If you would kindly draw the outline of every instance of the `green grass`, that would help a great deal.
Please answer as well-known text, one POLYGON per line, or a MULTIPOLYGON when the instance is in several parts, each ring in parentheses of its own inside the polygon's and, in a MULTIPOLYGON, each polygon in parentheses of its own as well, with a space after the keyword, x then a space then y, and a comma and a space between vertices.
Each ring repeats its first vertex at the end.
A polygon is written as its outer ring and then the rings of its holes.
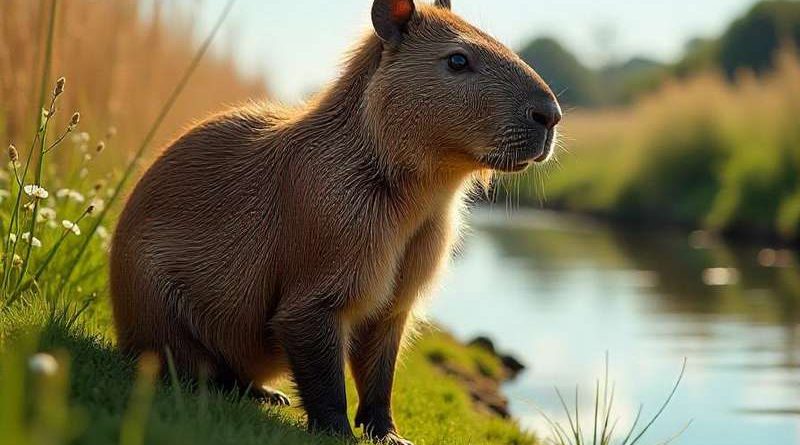
MULTIPOLYGON (((0 388, 26 388, 17 397, 3 397, 0 401, 0 425, 8 425, 2 431, 19 431, 18 438, 6 433, 0 437, 0 443, 34 444, 37 434, 52 434, 56 443, 95 444, 173 444, 178 443, 207 444, 339 444, 338 440, 306 433, 302 412, 296 408, 271 408, 233 394, 226 394, 213 389, 161 382, 149 386, 147 372, 139 376, 146 383, 137 385, 137 363, 117 352, 110 337, 105 299, 100 300, 84 311, 61 310, 41 299, 20 303, 0 315, 0 347, 2 358, 0 369, 0 388), (59 359, 61 369, 69 364, 68 383, 63 389, 38 397, 43 380, 58 380, 58 376, 42 376, 28 370, 27 361, 35 351, 48 351, 59 359), (14 422, 11 413, 25 406, 25 413, 14 422), (152 401, 148 400, 148 387, 153 389, 152 401), (52 421, 53 413, 66 421, 52 421), (143 441, 131 440, 141 436, 143 441)), ((466 390, 457 381, 443 375, 429 360, 430 354, 441 354, 478 372, 478 366, 500 369, 496 360, 478 350, 460 345, 447 335, 428 329, 405 355, 398 371, 394 402, 396 419, 403 433, 418 444, 534 444, 533 438, 521 432, 515 423, 475 412, 466 390)), ((356 407, 355 387, 348 380, 351 419, 356 407)))

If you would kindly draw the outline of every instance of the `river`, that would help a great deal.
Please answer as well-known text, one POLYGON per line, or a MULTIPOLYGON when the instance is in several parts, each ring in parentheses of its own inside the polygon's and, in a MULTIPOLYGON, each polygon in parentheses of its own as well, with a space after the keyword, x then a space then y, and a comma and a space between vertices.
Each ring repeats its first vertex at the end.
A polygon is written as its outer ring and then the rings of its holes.
POLYGON ((490 336, 500 349, 513 353, 530 368, 504 387, 512 411, 524 426, 546 437, 549 431, 539 410, 560 421, 568 421, 553 387, 558 387, 572 406, 577 384, 583 431, 590 432, 596 382, 605 376, 606 353, 609 358, 609 381, 615 384, 614 410, 622 432, 631 423, 640 403, 644 405, 643 417, 651 416, 668 396, 686 358, 686 372, 670 405, 640 443, 659 444, 692 423, 674 443, 688 445, 800 445, 800 269, 793 253, 749 245, 733 246, 705 233, 647 229, 621 229, 581 218, 540 211, 477 210, 473 211, 463 247, 429 305, 429 316, 464 341, 477 335, 490 336))

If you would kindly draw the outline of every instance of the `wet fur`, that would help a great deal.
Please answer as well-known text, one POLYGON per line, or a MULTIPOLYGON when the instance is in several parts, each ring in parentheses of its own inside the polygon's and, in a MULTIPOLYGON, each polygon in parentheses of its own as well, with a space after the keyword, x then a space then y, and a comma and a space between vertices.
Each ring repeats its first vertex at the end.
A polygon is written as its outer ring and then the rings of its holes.
POLYGON ((343 368, 348 357, 358 386, 360 405, 356 421, 376 437, 400 440, 391 417, 391 389, 397 355, 416 303, 446 262, 457 237, 464 198, 478 177, 492 167, 482 158, 519 149, 524 131, 514 126, 510 115, 533 95, 552 97, 544 83, 509 51, 441 7, 421 6, 408 26, 409 38, 394 46, 370 33, 352 54, 339 80, 310 103, 296 110, 268 104, 239 108, 208 119, 175 141, 144 175, 130 197, 114 235, 111 264, 113 307, 120 348, 132 354, 170 349, 180 372, 191 377, 205 372, 213 378, 243 384, 264 383, 291 372, 312 428, 352 435, 347 417, 343 368), (489 63, 497 65, 493 89, 478 94, 426 78, 425 59, 412 56, 442 50, 434 42, 466 36, 475 41, 489 63))

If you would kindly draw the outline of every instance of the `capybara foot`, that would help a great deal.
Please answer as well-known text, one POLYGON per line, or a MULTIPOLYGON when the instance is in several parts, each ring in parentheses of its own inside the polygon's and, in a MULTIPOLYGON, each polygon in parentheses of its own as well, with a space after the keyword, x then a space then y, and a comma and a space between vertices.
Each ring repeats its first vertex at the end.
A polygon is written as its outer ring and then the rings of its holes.
POLYGON ((381 439, 376 442, 380 444, 391 445, 415 445, 410 441, 403 438, 395 433, 389 433, 381 439))
POLYGON ((395 425, 391 419, 391 415, 386 414, 385 410, 373 410, 361 408, 356 416, 356 426, 361 427, 365 435, 375 442, 380 444, 395 445, 413 445, 413 443, 401 437, 396 431, 395 425))

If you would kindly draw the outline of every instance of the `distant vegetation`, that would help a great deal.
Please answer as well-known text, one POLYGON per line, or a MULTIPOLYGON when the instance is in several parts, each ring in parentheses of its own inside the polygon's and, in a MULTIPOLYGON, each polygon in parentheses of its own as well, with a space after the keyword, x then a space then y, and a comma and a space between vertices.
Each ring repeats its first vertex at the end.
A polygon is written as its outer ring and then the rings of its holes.
MULTIPOLYGON (((569 103, 587 105, 567 114, 562 135, 568 153, 561 153, 545 182, 533 176, 521 192, 521 201, 538 206, 543 198, 546 206, 604 215, 641 223, 673 223, 741 234, 776 237, 791 242, 800 241, 800 66, 797 50, 800 46, 800 1, 766 1, 756 5, 744 16, 736 21, 717 39, 692 41, 685 57, 676 64, 651 71, 651 92, 624 95, 634 90, 631 78, 621 71, 605 90, 596 86, 609 71, 585 70, 563 50, 559 63, 544 61, 545 73, 553 67, 568 67, 572 75, 560 75, 580 86, 561 96, 569 103), (632 98, 631 105, 589 109, 593 105, 620 104, 632 98)), ((534 44, 541 54, 546 45, 534 44)))
POLYGON ((532 66, 546 80, 562 102, 568 106, 597 107, 617 104, 627 102, 636 91, 654 82, 665 68, 662 64, 649 59, 638 57, 622 63, 609 65, 599 69, 593 69, 587 66, 555 39, 546 37, 533 40, 520 50, 520 56, 532 66))
POLYGON ((601 214, 637 222, 674 223, 752 234, 776 236, 788 241, 797 241, 800 227, 800 90, 800 64, 794 52, 786 51, 774 71, 759 78, 752 75, 742 75, 731 85, 722 73, 695 74, 687 80, 667 82, 658 92, 624 109, 574 113, 567 117, 564 132, 569 153, 562 153, 547 178, 544 192, 537 192, 538 183, 531 182, 523 191, 522 200, 538 206, 540 193, 546 195, 548 206, 601 214))
POLYGON ((737 72, 744 69, 762 75, 772 70, 775 52, 782 47, 800 48, 800 2, 792 0, 770 0, 758 3, 743 16, 732 23, 720 37, 711 39, 696 38, 687 43, 684 55, 676 63, 664 64, 642 57, 636 57, 623 62, 617 62, 598 68, 588 67, 556 40, 548 37, 534 39, 520 50, 521 57, 532 65, 551 85, 565 104, 584 108, 626 104, 642 94, 652 92, 672 77, 683 77, 714 69, 722 70, 729 80, 733 80, 737 72))

